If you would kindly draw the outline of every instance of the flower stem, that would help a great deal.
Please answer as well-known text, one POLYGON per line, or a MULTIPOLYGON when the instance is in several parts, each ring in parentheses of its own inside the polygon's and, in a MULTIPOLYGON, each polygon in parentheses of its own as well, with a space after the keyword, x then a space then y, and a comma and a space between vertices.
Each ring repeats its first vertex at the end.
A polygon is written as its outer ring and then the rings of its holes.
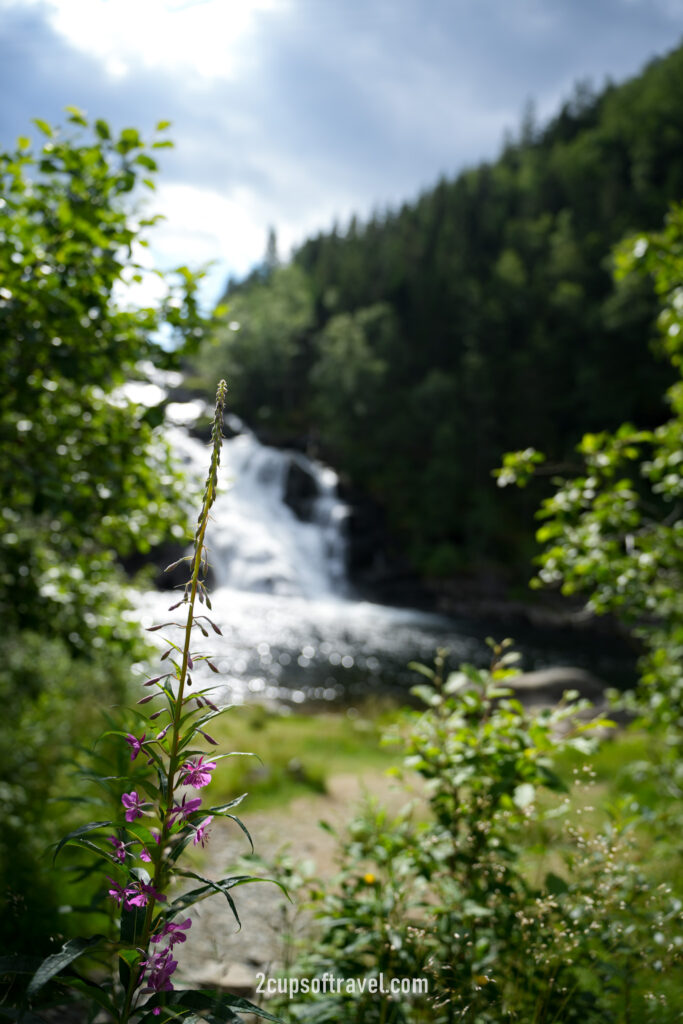
MULTIPOLYGON (((169 823, 173 805, 178 765, 178 751, 180 740, 180 723, 190 660, 191 637, 194 618, 194 608, 198 590, 201 585, 199 577, 204 555, 204 542, 210 511, 216 497, 218 472, 222 439, 223 414, 227 387, 225 380, 221 380, 217 388, 214 419, 212 430, 212 458, 195 535, 187 602, 187 618, 185 630, 181 665, 177 676, 178 686, 175 698, 168 768, 165 805, 161 810, 161 834, 154 856, 154 875, 152 884, 155 891, 161 891, 165 866, 164 851, 171 827, 169 823)), ((140 975, 140 967, 132 970, 120 1024, 127 1024, 140 975)), ((147 902, 145 922, 140 946, 147 954, 156 899, 152 894, 147 902)))

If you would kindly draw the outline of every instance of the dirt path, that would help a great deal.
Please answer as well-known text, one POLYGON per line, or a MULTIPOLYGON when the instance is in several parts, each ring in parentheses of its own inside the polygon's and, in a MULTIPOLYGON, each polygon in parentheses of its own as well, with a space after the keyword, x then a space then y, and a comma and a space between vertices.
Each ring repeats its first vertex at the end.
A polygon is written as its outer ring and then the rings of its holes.
MULTIPOLYGON (((235 919, 225 899, 216 895, 196 906, 191 913, 193 924, 187 943, 178 948, 179 981, 228 989, 248 996, 253 990, 258 971, 267 972, 280 965, 287 956, 287 931, 298 933, 306 926, 306 915, 287 901, 277 886, 260 882, 235 889, 235 899, 242 924, 241 930, 237 930, 235 919)), ((405 792, 380 771, 363 775, 341 774, 328 779, 328 793, 297 798, 285 807, 250 814, 245 810, 244 819, 251 833, 257 853, 267 859, 285 846, 295 865, 311 860, 317 876, 330 877, 335 871, 335 837, 318 825, 321 819, 342 831, 365 795, 370 795, 396 812, 406 801, 405 792)), ((235 872, 235 864, 248 850, 248 843, 235 825, 223 819, 213 827, 202 873, 211 878, 221 878, 245 872, 241 866, 235 872)))

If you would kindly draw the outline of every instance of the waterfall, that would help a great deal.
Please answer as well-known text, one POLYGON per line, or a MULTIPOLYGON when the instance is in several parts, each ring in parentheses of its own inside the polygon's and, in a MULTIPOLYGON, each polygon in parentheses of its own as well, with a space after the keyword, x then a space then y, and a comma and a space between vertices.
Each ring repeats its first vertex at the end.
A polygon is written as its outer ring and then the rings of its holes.
MULTIPOLYGON (((337 495, 337 478, 334 471, 298 452, 266 447, 236 416, 226 416, 226 429, 232 436, 223 443, 218 495, 206 539, 214 578, 211 588, 212 614, 223 634, 211 637, 212 660, 220 668, 220 679, 199 666, 193 675, 205 685, 215 685, 215 700, 230 702, 265 700, 280 704, 361 699, 373 692, 403 692, 417 681, 409 662, 431 663, 436 648, 449 648, 452 660, 486 664, 491 654, 482 640, 492 627, 413 610, 386 607, 358 599, 347 584, 345 527, 349 511, 337 495)), ((201 400, 167 403, 165 433, 190 479, 190 492, 200 498, 209 464, 209 445, 189 433, 197 422, 208 422, 214 410, 201 400)), ((122 388, 122 400, 153 404, 179 384, 162 378, 157 371, 147 384, 135 382, 122 388)), ((138 596, 141 625, 151 626, 166 619, 170 593, 153 591, 138 596)), ((566 659, 550 648, 537 650, 533 642, 524 645, 528 667, 543 667, 566 659)), ((598 654, 589 651, 592 670, 609 679, 598 654)), ((161 634, 153 633, 151 637, 162 645, 161 634)), ((571 663, 582 663, 573 651, 571 663)))
MULTIPOLYGON (((235 417, 230 417, 229 426, 240 431, 223 443, 220 478, 222 482, 207 535, 209 555, 217 586, 235 590, 314 600, 345 595, 347 591, 345 525, 348 509, 337 497, 337 477, 334 471, 300 453, 265 446, 235 417)), ((181 454, 190 475, 199 481, 207 471, 207 447, 177 425, 173 432, 173 447, 181 454)), ((179 407, 169 407, 177 423, 182 418, 179 407)))

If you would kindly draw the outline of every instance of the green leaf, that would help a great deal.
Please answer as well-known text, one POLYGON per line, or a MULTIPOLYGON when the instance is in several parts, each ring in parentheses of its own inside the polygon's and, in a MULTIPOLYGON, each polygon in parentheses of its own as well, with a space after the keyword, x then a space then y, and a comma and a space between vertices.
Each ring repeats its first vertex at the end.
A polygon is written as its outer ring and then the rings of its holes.
MULTIPOLYGON (((144 932, 146 916, 146 907, 137 907, 128 908, 122 905, 120 928, 120 939, 123 946, 136 947, 140 945, 140 940, 144 932)), ((140 868, 132 868, 131 875, 133 880, 149 884, 150 876, 146 869, 140 868)), ((119 964, 119 973, 122 984, 127 988, 129 981, 129 966, 125 961, 119 964)))
POLYGON ((469 683, 469 679, 462 672, 453 672, 449 674, 443 688, 445 693, 450 695, 457 692, 469 683))
POLYGON ((86 127, 88 123, 84 113, 81 109, 75 106, 69 105, 64 108, 66 112, 70 114, 68 120, 76 124, 86 127))
POLYGON ((40 957, 26 956, 18 954, 14 954, 0 957, 0 975, 11 974, 34 974, 42 962, 40 957))
POLYGON ((126 128, 121 131, 116 148, 121 152, 125 153, 134 148, 138 147, 141 143, 139 132, 133 128, 126 128))
POLYGON ((243 792, 240 796, 225 804, 209 808, 205 813, 208 814, 221 814, 239 805, 248 794, 243 792))
POLYGON ((243 832, 247 838, 249 842, 251 848, 252 854, 254 851, 254 846, 252 838, 247 828, 241 820, 236 815, 229 814, 222 815, 227 817, 234 821, 243 832))
POLYGON ((131 972, 139 961, 140 957, 139 951, 135 949, 123 949, 118 952, 119 960, 119 978, 125 990, 127 989, 130 982, 131 972))
POLYGON ((568 886, 565 880, 553 872, 549 872, 545 878, 545 886, 549 893, 553 895, 562 895, 568 891, 568 886))
POLYGON ((172 122, 169 120, 160 120, 156 126, 156 131, 163 131, 167 129, 171 126, 172 122))
POLYGON ((110 820, 105 821, 91 822, 76 829, 64 836, 58 843, 53 856, 53 864, 61 850, 69 841, 101 828, 110 826, 114 823, 110 820))
POLYGON ((442 702, 442 697, 431 687, 424 684, 420 684, 410 688, 410 693, 419 698, 422 702, 428 706, 434 706, 442 702))
POLYGON ((45 959, 34 975, 27 989, 27 994, 31 996, 37 992, 58 973, 88 951, 104 940, 104 936, 99 934, 88 938, 78 938, 67 941, 59 952, 45 959))
POLYGON ((95 121, 95 130, 100 139, 105 140, 111 139, 111 132, 109 126, 106 121, 99 119, 95 121))
POLYGON ((241 885, 253 882, 271 882, 279 887, 289 899, 289 896, 284 886, 276 880, 246 875, 234 876, 217 881, 213 881, 191 871, 181 871, 181 875, 201 881, 205 884, 189 892, 183 894, 169 906, 162 916, 169 920, 181 911, 207 898, 215 893, 224 895, 229 904, 237 922, 241 926, 237 910, 229 890, 241 885))
POLYGON ((152 171, 158 171, 158 166, 155 160, 146 154, 142 153, 135 158, 135 163, 152 171))
POLYGON ((43 134, 49 138, 52 138, 54 133, 49 123, 42 119, 38 118, 33 118, 32 122, 43 134))
POLYGON ((60 984, 80 992, 94 1002, 105 1009, 114 1016, 116 1015, 116 1009, 114 1004, 111 999, 103 988, 95 983, 87 980, 78 976, 62 976, 55 979, 60 984))
POLYGON ((420 674, 433 681, 435 677, 434 671, 427 666, 413 661, 408 664, 408 668, 420 674))
MULTIPOLYGON (((281 1019, 256 1006, 244 998, 227 993, 218 994, 208 990, 175 990, 164 994, 164 1008, 175 1008, 196 1011, 210 1024, 230 1024, 241 1021, 240 1013, 250 1013, 277 1024, 282 1024, 281 1019)), ((156 995, 141 1007, 141 1011, 151 1010, 160 1004, 156 995)), ((151 1024, 160 1020, 150 1012, 141 1019, 140 1024, 151 1024)), ((178 1019, 186 1020, 188 1016, 184 1015, 178 1019)))

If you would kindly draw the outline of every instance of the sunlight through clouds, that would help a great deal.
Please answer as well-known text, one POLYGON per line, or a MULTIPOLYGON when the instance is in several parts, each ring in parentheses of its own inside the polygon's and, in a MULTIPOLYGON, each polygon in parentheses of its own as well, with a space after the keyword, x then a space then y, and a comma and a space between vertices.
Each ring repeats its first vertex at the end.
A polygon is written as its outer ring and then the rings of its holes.
POLYGON ((160 266, 217 261, 201 290, 206 304, 216 300, 228 275, 241 276, 263 257, 269 226, 276 228, 281 255, 318 231, 397 206, 459 170, 496 157, 507 130, 515 135, 526 103, 533 98, 540 123, 553 116, 581 78, 601 89, 607 74, 617 81, 637 72, 647 59, 674 46, 680 37, 682 0, 463 0, 181 0, 0 0, 0 144, 7 145, 30 129, 31 117, 63 124, 66 105, 80 106, 89 118, 107 119, 115 130, 135 125, 147 139, 158 120, 168 120, 175 149, 161 151, 159 187, 149 206, 168 218, 149 237, 160 266))
MULTIPOLYGON (((290 0, 148 0, 50 0, 48 7, 50 24, 75 47, 88 55, 98 57, 111 77, 120 78, 140 68, 172 70, 180 74, 190 74, 203 79, 230 79, 235 77, 249 60, 249 39, 262 16, 286 13, 290 0)), ((39 0, 28 0, 29 5, 39 0)))

